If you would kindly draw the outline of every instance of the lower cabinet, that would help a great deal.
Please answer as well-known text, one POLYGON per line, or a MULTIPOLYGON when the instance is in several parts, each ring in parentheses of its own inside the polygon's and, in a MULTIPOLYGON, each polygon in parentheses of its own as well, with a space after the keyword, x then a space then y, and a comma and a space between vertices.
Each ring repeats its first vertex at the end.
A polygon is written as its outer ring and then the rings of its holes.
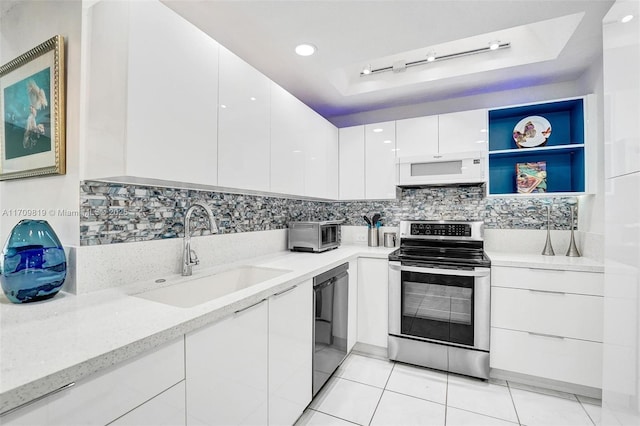
POLYGON ((267 424, 268 406, 267 396, 268 380, 268 303, 264 300, 256 304, 237 312, 222 320, 186 335, 186 361, 187 425, 232 425, 267 424))
MULTIPOLYGON (((184 407, 180 418, 179 407, 155 400, 160 397, 164 402, 168 398, 175 402, 180 400, 184 401, 184 386, 178 383, 184 383, 184 342, 181 338, 78 382, 75 386, 51 395, 0 418, 1 425, 65 425, 105 425, 134 412, 143 407, 154 407, 154 418, 178 418, 177 424, 184 424, 184 407)), ((145 424, 138 421, 134 424, 145 424)))
POLYGON ((358 260, 353 260, 349 262, 348 303, 348 321, 347 344, 347 353, 351 352, 357 341, 358 291, 358 260))
POLYGON ((358 258, 358 281, 357 290, 358 294, 357 325, 357 341, 362 343, 385 348, 387 347, 388 331, 388 259, 358 258))
POLYGON ((308 280, 294 287, 275 294, 268 299, 269 317, 268 366, 268 425, 293 425, 312 399, 312 390, 313 312, 312 308, 313 298, 312 280, 308 280))
POLYGON ((277 293, 214 324, 186 335, 187 425, 292 425, 311 401, 312 382, 312 281, 308 280, 277 293))
POLYGON ((602 357, 603 273, 493 266, 492 271, 491 341, 491 368, 594 388, 602 388, 602 357))

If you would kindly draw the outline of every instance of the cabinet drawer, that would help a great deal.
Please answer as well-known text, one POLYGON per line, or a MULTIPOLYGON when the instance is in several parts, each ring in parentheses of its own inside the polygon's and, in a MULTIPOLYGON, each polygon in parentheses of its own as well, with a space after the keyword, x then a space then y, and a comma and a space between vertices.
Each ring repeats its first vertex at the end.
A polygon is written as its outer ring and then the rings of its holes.
POLYGON ((602 343, 580 340, 542 336, 519 331, 506 330, 498 328, 491 328, 491 343, 490 366, 494 368, 576 384, 598 388, 602 387, 602 343))
POLYGON ((110 424, 109 426, 182 426, 186 424, 185 382, 183 381, 131 411, 110 424))
POLYGON ((68 426, 75 425, 97 425, 109 423, 181 381, 185 379, 184 362, 184 338, 175 341, 143 354, 80 381, 75 386, 45 398, 32 405, 28 405, 2 418, 2 425, 31 425, 35 424, 68 426))
POLYGON ((602 342, 603 326, 603 297, 597 296, 583 295, 508 288, 492 287, 491 323, 493 327, 497 327, 523 331, 529 331, 598 342, 602 342))
POLYGON ((604 273, 570 271, 546 269, 506 267, 495 266, 491 268, 491 278, 492 286, 553 291, 599 296, 603 296, 604 278, 604 273))

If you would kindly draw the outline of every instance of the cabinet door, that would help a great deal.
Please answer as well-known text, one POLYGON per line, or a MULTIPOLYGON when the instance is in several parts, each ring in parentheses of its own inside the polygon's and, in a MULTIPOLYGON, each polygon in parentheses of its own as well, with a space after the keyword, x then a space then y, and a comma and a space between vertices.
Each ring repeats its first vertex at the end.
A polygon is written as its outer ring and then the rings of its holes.
POLYGON ((329 155, 331 147, 335 140, 336 136, 336 128, 322 117, 307 107, 306 121, 307 125, 305 165, 305 195, 310 197, 329 198, 329 155))
POLYGON ((358 342, 387 348, 388 326, 388 261, 384 259, 358 258, 358 338, 358 342))
POLYGON ((217 177, 217 134, 218 62, 218 43, 160 2, 131 2, 129 34, 127 128, 127 140, 126 161, 127 175, 175 181, 215 185, 217 177))
POLYGON ((397 157, 421 156, 438 153, 438 115, 400 120, 396 121, 396 139, 397 157))
POLYGON ((339 198, 342 200, 356 200, 365 198, 365 126, 355 126, 353 127, 343 128, 339 129, 339 198))
POLYGON ((150 400, 113 422, 109 426, 178 426, 186 424, 185 389, 185 382, 183 381, 150 400))
POLYGON ((275 83, 271 83, 271 139, 270 148, 271 152, 270 181, 270 192, 297 195, 304 195, 305 187, 305 162, 306 148, 305 143, 307 130, 304 125, 303 117, 307 106, 275 83))
POLYGON ((312 399, 313 304, 312 279, 298 285, 291 290, 286 290, 269 298, 269 425, 292 425, 301 414, 312 399))
POLYGON ((365 125, 365 199, 395 199, 396 195, 396 157, 395 134, 395 122, 392 121, 388 122, 365 125))
POLYGON ((488 116, 487 109, 480 109, 439 115, 439 153, 451 153, 477 151, 481 151, 485 152, 489 149, 487 144, 488 138, 487 128, 488 116))
POLYGON ((186 342, 187 424, 192 425, 230 425, 267 424, 267 385, 268 305, 264 301, 241 312, 187 335, 186 342))
POLYGON ((220 47, 218 145, 218 185, 224 187, 265 191, 269 191, 270 165, 270 82, 268 78, 227 49, 220 47))

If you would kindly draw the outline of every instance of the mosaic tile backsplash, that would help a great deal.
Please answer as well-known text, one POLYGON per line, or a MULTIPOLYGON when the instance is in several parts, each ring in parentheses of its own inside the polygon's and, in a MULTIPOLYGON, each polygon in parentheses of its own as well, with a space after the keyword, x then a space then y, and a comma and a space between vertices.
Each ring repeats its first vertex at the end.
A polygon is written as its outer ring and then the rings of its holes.
MULTIPOLYGON (((576 197, 540 198, 487 198, 484 186, 436 187, 402 190, 398 200, 382 201, 342 201, 330 202, 290 199, 273 196, 263 196, 90 181, 81 182, 80 245, 96 245, 182 237, 184 233, 183 219, 185 211, 193 201, 206 202, 212 209, 221 233, 232 233, 284 229, 289 221, 343 219, 345 225, 366 225, 361 215, 379 212, 384 226, 397 226, 402 219, 451 220, 484 220, 486 228, 501 229, 546 229, 546 205, 551 204, 551 221, 553 229, 570 229, 571 216, 570 205, 576 197)), ((209 234, 205 220, 196 210, 191 231, 193 235, 209 234)))

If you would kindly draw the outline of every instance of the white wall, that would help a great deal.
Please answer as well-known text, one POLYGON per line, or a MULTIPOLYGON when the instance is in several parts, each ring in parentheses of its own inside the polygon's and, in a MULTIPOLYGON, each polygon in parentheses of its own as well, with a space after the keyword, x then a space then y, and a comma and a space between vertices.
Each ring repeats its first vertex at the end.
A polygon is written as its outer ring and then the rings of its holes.
MULTIPOLYGON (((0 9, 0 29, 2 27, 0 45, 0 63, 4 64, 57 34, 63 35, 65 39, 67 84, 66 103, 66 175, 41 177, 0 182, 0 206, 3 212, 8 212, 13 209, 37 209, 54 210, 56 214, 44 217, 52 226, 64 245, 79 245, 79 216, 59 216, 56 211, 63 209, 77 213, 79 204, 79 160, 78 156, 80 139, 80 50, 82 19, 81 21, 82 2, 78 0, 68 1, 32 1, 2 2, 0 9)), ((18 221, 27 217, 4 214, 0 216, 0 240, 5 241, 10 231, 18 221)))

